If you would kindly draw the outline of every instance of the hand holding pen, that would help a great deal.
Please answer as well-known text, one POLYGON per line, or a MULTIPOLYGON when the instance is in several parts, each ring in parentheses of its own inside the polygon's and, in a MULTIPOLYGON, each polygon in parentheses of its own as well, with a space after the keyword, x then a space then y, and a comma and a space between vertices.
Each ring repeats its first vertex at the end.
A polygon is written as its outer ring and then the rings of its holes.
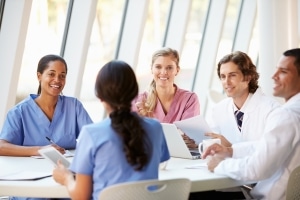
POLYGON ((57 149, 60 153, 64 154, 66 152, 65 149, 59 146, 52 140, 48 137, 46 135, 46 139, 52 144, 50 145, 57 149))

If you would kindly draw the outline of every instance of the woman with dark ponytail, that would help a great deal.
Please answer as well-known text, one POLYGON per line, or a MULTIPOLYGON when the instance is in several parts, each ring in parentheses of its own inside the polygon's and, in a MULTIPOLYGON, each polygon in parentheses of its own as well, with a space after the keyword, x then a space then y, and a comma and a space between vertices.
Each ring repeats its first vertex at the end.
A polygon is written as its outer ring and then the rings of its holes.
POLYGON ((131 112, 131 102, 138 94, 138 84, 133 70, 126 62, 114 60, 108 63, 102 67, 97 76, 95 87, 95 93, 105 108, 108 117, 101 122, 84 126, 80 135, 74 159, 70 167, 71 172, 59 163, 57 168, 53 172, 53 176, 56 181, 66 186, 72 199, 97 199, 102 189, 110 185, 118 183, 149 179, 158 179, 159 164, 169 159, 169 153, 161 125, 157 120, 141 116, 134 112, 131 112), (74 179, 72 171, 76 174, 74 179))

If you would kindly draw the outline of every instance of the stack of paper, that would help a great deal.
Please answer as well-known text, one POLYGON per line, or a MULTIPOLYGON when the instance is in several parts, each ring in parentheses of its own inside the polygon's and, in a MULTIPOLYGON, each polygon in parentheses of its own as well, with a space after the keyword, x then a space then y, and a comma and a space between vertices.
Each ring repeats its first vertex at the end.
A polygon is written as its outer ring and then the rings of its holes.
POLYGON ((174 123, 177 127, 179 129, 182 131, 191 138, 194 139, 197 144, 199 144, 203 139, 207 139, 210 137, 205 136, 204 133, 211 132, 213 132, 212 131, 208 124, 205 120, 201 115, 199 115, 197 116, 179 121, 174 122, 174 123))
POLYGON ((28 180, 37 180, 42 178, 49 177, 52 175, 51 172, 46 172, 28 171, 19 171, 21 172, 17 172, 5 175, 0 176, 0 180, 9 180, 13 181, 28 180))

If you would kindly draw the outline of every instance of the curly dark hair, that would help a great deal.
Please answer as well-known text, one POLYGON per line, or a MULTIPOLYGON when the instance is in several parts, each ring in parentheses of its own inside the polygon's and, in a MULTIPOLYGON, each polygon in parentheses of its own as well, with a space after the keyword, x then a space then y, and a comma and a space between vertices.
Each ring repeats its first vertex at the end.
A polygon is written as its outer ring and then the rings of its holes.
POLYGON ((110 114, 112 128, 120 135, 123 140, 124 147, 124 151, 127 161, 138 171, 142 170, 149 160, 150 147, 146 133, 141 124, 141 118, 136 114, 131 112, 131 103, 138 93, 138 84, 133 69, 125 62, 117 60, 113 60, 104 65, 99 72, 96 80, 95 89, 96 97, 110 105, 113 110, 110 114))
POLYGON ((254 93, 257 89, 259 87, 258 84, 259 75, 257 71, 256 72, 256 67, 252 62, 252 61, 249 56, 245 53, 240 51, 236 51, 226 55, 219 61, 217 71, 219 77, 220 79, 220 69, 221 65, 230 62, 232 62, 236 64, 244 76, 246 76, 250 77, 250 81, 248 85, 249 87, 249 91, 250 93, 254 93))

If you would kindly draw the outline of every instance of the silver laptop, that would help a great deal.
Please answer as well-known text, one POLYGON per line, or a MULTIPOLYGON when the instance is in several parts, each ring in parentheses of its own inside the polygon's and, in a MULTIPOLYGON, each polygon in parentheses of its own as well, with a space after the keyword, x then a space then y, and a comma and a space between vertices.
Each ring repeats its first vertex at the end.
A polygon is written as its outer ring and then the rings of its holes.
POLYGON ((182 137, 175 124, 163 123, 161 123, 164 133, 168 147, 170 154, 170 156, 175 157, 189 159, 199 159, 202 157, 201 156, 198 150, 189 150, 182 137))

